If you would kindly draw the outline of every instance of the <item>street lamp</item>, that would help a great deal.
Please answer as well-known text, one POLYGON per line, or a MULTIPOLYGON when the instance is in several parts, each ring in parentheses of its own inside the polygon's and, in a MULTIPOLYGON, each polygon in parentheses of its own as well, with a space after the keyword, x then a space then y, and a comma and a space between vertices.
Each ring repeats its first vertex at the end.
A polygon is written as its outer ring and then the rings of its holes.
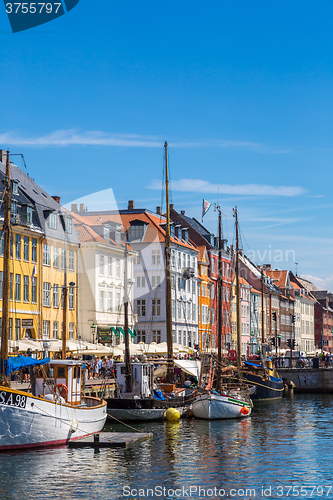
POLYGON ((94 345, 95 337, 96 326, 93 321, 93 324, 91 326, 92 335, 93 339, 93 343, 94 345))

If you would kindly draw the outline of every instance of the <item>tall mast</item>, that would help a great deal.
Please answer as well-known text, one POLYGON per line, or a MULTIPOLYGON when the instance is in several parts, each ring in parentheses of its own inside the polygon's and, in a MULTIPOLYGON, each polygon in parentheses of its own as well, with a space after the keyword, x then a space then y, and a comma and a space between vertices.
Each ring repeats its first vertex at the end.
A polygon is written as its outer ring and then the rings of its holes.
POLYGON ((63 216, 64 239, 64 274, 63 297, 63 318, 62 341, 62 359, 66 359, 66 353, 67 331, 67 305, 68 299, 67 301, 68 296, 67 279, 67 269, 66 250, 67 252, 66 243, 66 223, 65 216, 63 216))
POLYGON ((217 206, 216 208, 218 212, 218 362, 217 378, 218 388, 219 388, 221 381, 221 374, 222 352, 222 286, 223 288, 222 279, 222 234, 221 213, 220 206, 217 206))
POLYGON ((4 206, 4 220, 3 229, 4 247, 3 270, 3 288, 2 311, 2 327, 1 350, 1 378, 9 384, 9 378, 5 376, 5 361, 8 360, 8 336, 9 314, 10 274, 10 244, 11 226, 10 222, 11 212, 11 200, 10 177, 10 170, 9 151, 7 151, 6 162, 5 187, 4 206))
POLYGON ((168 163, 167 141, 166 140, 164 145, 165 151, 165 172, 166 194, 166 227, 165 250, 165 263, 166 285, 166 320, 167 342, 167 355, 168 359, 167 370, 167 375, 166 377, 167 383, 172 384, 174 381, 173 354, 172 322, 171 299, 171 253, 170 230, 170 216, 169 193, 168 163))
POLYGON ((130 357, 129 338, 128 308, 128 300, 129 302, 128 293, 128 248, 127 235, 126 233, 125 250, 125 255, 124 278, 124 320, 125 342, 125 359, 126 381, 126 392, 128 393, 132 392, 133 381, 132 380, 132 369, 130 357))
POLYGON ((235 221, 236 237, 236 263, 235 267, 236 277, 236 303, 237 325, 237 364, 238 376, 241 377, 241 326, 240 303, 240 294, 239 271, 239 243, 238 224, 238 220, 237 207, 235 207, 234 212, 235 221))
POLYGON ((265 325, 264 318, 265 320, 264 309, 264 276, 263 267, 261 270, 261 305, 262 323, 262 327, 261 332, 262 336, 261 340, 262 344, 265 343, 265 325))

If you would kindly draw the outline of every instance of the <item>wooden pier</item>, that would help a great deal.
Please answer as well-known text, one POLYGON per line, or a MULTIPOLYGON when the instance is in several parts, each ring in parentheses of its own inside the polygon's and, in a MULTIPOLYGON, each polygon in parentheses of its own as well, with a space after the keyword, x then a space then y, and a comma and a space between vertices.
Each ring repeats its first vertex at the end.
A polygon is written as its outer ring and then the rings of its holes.
POLYGON ((86 447, 99 448, 125 448, 131 445, 153 437, 153 433, 133 433, 111 432, 101 432, 101 433, 91 436, 86 437, 81 439, 71 441, 67 444, 71 448, 82 448, 86 447))

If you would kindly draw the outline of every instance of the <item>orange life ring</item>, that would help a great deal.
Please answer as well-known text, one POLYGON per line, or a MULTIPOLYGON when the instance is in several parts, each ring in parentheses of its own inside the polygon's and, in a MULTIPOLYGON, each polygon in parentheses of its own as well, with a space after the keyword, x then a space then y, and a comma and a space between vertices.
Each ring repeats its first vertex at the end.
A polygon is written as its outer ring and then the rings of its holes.
POLYGON ((68 388, 65 384, 61 383, 62 384, 57 384, 56 388, 58 391, 60 395, 60 396, 66 400, 67 398, 68 392, 68 388))

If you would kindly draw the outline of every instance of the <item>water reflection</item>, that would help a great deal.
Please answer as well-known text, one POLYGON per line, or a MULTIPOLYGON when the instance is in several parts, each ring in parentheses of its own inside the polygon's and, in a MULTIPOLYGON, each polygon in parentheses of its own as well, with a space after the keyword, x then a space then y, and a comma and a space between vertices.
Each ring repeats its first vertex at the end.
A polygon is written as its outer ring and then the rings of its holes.
MULTIPOLYGON (((330 443, 333 431, 332 423, 332 410, 333 396, 296 395, 280 402, 256 405, 250 418, 245 420, 215 421, 184 420, 177 423, 160 422, 136 425, 137 430, 154 433, 154 438, 127 449, 50 449, 20 453, 0 454, 0 466, 2 473, 0 481, 0 498, 12 500, 31 499, 50 497, 70 500, 104 498, 109 500, 123 498, 123 488, 127 486, 134 488, 153 488, 159 485, 171 488, 199 485, 212 488, 252 487, 257 488, 282 484, 307 484, 328 485, 331 480, 330 466, 333 458, 330 443)), ((118 425, 111 425, 110 430, 128 430, 118 425)))

